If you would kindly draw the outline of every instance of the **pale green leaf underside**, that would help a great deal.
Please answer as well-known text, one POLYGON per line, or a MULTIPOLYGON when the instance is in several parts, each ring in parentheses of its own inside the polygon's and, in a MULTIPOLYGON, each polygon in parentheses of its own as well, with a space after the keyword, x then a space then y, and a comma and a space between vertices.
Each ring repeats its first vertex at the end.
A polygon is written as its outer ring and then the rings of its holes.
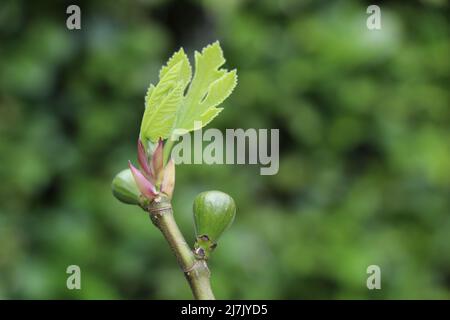
POLYGON ((186 132, 194 130, 194 123, 196 129, 205 126, 221 112, 223 108, 217 108, 232 92, 237 83, 237 77, 236 70, 228 71, 220 68, 225 62, 220 44, 216 42, 203 49, 201 53, 195 51, 195 73, 186 95, 183 94, 191 79, 192 73, 188 59, 182 48, 175 53, 161 70, 159 76, 160 80, 156 86, 150 85, 145 100, 146 107, 141 126, 141 138, 145 138, 154 142, 160 137, 164 139, 169 138, 176 129, 182 129, 186 132), (201 127, 197 125, 201 120, 201 127))

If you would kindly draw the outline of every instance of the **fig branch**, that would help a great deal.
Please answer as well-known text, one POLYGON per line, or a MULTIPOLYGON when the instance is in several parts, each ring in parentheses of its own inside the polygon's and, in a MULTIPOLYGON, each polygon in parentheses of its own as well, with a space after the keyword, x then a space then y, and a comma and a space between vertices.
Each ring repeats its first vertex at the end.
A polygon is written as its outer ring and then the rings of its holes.
POLYGON ((171 158, 165 166, 163 161, 164 147, 163 140, 159 141, 151 156, 149 156, 140 138, 138 144, 138 161, 141 169, 135 167, 129 161, 129 169, 121 172, 114 178, 112 186, 114 195, 120 200, 125 203, 138 205, 149 214, 151 221, 162 233, 176 257, 196 299, 208 300, 215 299, 210 284, 210 272, 207 265, 207 260, 217 245, 217 241, 222 233, 230 226, 234 219, 236 209, 233 199, 225 193, 218 191, 209 191, 200 193, 196 198, 193 206, 195 229, 197 235, 194 250, 190 248, 178 227, 173 214, 171 200, 175 184, 175 164, 171 158))
POLYGON ((137 147, 138 169, 129 160, 129 168, 122 171, 113 179, 112 188, 114 196, 123 203, 137 205, 148 213, 153 223, 162 233, 176 257, 196 299, 215 299, 210 284, 210 273, 207 263, 212 251, 216 248, 219 237, 233 222, 236 210, 234 200, 228 195, 219 191, 209 191, 200 193, 194 201, 193 209, 196 237, 193 251, 187 244, 175 221, 171 205, 171 201, 175 185, 175 164, 170 155, 174 140, 170 138, 198 129, 212 121, 224 109, 216 107, 230 95, 237 83, 237 70, 228 71, 221 68, 225 61, 220 44, 216 42, 195 53, 195 64, 196 74, 192 78, 192 68, 186 55, 182 49, 176 52, 160 70, 159 81, 156 86, 150 85, 145 98, 145 107, 137 147))
POLYGON ((205 260, 197 259, 188 245, 185 240, 175 221, 172 210, 170 200, 163 196, 160 200, 152 202, 147 209, 150 217, 154 225, 161 231, 177 259, 179 265, 183 271, 195 298, 201 300, 210 300, 215 299, 210 284, 210 272, 205 260))

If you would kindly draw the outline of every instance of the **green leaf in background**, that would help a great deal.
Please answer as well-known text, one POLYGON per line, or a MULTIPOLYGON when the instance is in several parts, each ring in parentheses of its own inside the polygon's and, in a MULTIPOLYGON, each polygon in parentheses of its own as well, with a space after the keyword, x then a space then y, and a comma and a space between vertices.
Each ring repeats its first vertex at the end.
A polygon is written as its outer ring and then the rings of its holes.
POLYGON ((150 84, 145 101, 146 107, 141 126, 141 137, 154 142, 160 137, 165 139, 171 136, 175 129, 181 129, 185 132, 193 131, 195 122, 201 121, 202 127, 209 123, 220 113, 223 108, 217 108, 232 92, 237 83, 237 77, 236 70, 229 71, 220 68, 225 62, 219 42, 215 42, 203 49, 201 53, 195 51, 195 74, 185 97, 184 92, 191 79, 192 73, 188 59, 182 48, 175 53, 165 66, 161 69, 159 77, 160 81, 156 86, 150 84))

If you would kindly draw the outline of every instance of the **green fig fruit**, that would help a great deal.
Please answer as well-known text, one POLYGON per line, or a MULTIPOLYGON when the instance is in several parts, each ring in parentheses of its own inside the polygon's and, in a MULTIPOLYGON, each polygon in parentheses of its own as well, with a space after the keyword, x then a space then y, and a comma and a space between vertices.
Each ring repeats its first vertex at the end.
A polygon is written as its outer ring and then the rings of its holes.
POLYGON ((235 218, 236 208, 234 200, 228 194, 218 191, 207 191, 201 193, 194 199, 194 208, 193 206, 196 235, 195 252, 198 258, 207 259, 216 246, 219 238, 224 231, 231 225, 235 218))
POLYGON ((140 192, 136 184, 130 169, 125 169, 119 173, 115 176, 112 182, 112 191, 114 196, 120 201, 124 203, 129 204, 140 205, 140 192))

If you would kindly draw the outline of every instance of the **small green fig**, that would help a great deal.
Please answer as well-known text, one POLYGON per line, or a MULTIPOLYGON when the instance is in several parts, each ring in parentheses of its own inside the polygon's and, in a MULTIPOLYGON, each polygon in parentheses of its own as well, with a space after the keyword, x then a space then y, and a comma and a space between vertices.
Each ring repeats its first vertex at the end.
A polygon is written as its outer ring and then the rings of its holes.
POLYGON ((222 233, 231 225, 235 218, 236 208, 234 200, 228 195, 220 191, 207 191, 201 193, 194 199, 194 208, 193 206, 196 235, 195 252, 198 258, 207 259, 216 246, 217 246, 217 242, 222 233))
POLYGON ((140 205, 140 192, 136 184, 133 176, 130 169, 125 169, 119 173, 115 176, 112 182, 112 191, 114 196, 120 201, 124 203, 129 204, 140 205))

